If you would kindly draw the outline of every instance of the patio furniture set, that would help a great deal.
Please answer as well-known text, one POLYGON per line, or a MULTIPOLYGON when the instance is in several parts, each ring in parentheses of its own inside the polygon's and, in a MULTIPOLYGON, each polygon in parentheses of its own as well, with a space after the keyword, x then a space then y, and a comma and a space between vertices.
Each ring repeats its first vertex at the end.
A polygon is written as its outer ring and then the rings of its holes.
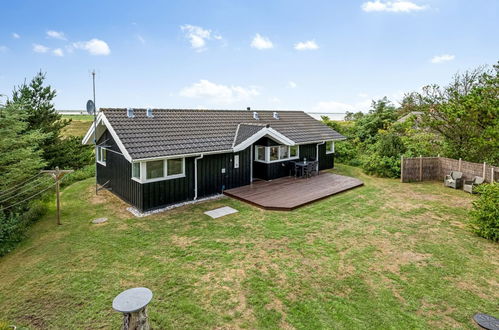
POLYGON ((484 183, 484 178, 479 176, 475 176, 472 180, 463 180, 463 173, 458 171, 451 171, 449 175, 446 175, 444 181, 444 185, 451 188, 456 189, 462 189, 467 192, 472 194, 476 193, 476 187, 484 183))
POLYGON ((310 160, 305 159, 298 161, 292 161, 291 163, 295 178, 309 178, 311 177, 319 174, 318 167, 318 161, 314 160, 310 160))

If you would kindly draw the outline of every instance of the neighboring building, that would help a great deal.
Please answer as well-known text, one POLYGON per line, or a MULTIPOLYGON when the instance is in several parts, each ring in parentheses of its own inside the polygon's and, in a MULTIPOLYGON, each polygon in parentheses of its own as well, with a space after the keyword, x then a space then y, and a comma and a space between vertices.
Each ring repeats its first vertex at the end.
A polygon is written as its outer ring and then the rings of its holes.
MULTIPOLYGON (((102 109, 97 118, 97 153, 96 158, 97 182, 140 210, 144 211, 220 193, 224 190, 250 184, 255 179, 269 180, 290 175, 291 169, 290 161, 298 159, 318 160, 320 170, 334 167, 334 141, 345 140, 343 136, 301 111, 198 110, 142 109, 111 109, 102 109)), ((83 144, 93 144, 93 124, 83 140, 83 144)))

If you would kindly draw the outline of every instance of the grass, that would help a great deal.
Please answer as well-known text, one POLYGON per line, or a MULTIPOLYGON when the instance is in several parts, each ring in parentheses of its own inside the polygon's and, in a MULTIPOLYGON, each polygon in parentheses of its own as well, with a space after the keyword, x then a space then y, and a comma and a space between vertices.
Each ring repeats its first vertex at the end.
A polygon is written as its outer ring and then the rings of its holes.
POLYGON ((63 115, 62 118, 65 119, 71 119, 70 124, 63 129, 62 134, 63 137, 78 136, 84 136, 92 124, 93 122, 93 116, 87 115, 63 115))
POLYGON ((111 309, 112 299, 122 290, 136 286, 147 286, 155 293, 148 309, 152 327, 164 329, 191 328, 334 328, 339 329, 474 328, 471 316, 477 312, 496 314, 499 297, 499 260, 498 245, 475 236, 464 226, 473 196, 447 188, 437 183, 400 184, 397 180, 368 177, 354 167, 340 166, 335 172, 358 177, 365 182, 365 186, 329 198, 291 212, 265 211, 228 198, 191 205, 145 218, 132 218, 124 209, 125 205, 109 193, 102 192, 98 198, 92 195, 92 179, 79 182, 63 190, 63 226, 55 226, 53 209, 44 219, 32 227, 29 238, 16 250, 0 260, 0 317, 15 324, 38 328, 117 328, 122 317, 111 309), (239 213, 217 219, 208 218, 202 212, 225 205, 239 209, 239 213), (93 218, 107 216, 110 221, 101 225, 89 224, 93 218))

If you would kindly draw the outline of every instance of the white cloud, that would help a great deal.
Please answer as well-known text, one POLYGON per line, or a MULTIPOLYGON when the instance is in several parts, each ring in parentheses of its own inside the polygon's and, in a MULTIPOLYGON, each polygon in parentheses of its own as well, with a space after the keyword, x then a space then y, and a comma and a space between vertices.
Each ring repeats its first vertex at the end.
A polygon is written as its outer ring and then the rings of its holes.
POLYGON ((136 37, 139 42, 143 44, 147 43, 146 42, 146 41, 140 34, 136 34, 136 37))
POLYGON ((432 63, 436 64, 444 62, 451 61, 455 59, 455 57, 454 55, 444 54, 442 55, 435 56, 429 61, 432 63))
POLYGON ((88 51, 91 55, 108 55, 111 53, 110 49, 108 45, 105 41, 98 39, 95 39, 95 38, 88 41, 82 41, 71 44, 74 48, 88 51))
POLYGON ((251 47, 261 50, 265 49, 269 49, 273 48, 273 44, 270 40, 269 38, 262 36, 261 35, 257 33, 253 39, 251 43, 251 47))
POLYGON ((6 46, 0 45, 0 53, 3 53, 8 51, 8 48, 6 46))
POLYGON ((299 42, 294 45, 295 50, 316 50, 320 47, 317 44, 314 40, 310 40, 303 42, 299 42))
POLYGON ((67 40, 64 33, 62 32, 51 30, 50 30, 46 32, 48 38, 50 38, 62 40, 67 40))
POLYGON ((52 52, 55 56, 59 56, 60 57, 64 56, 64 53, 62 49, 60 48, 56 48, 58 49, 54 49, 52 52))
POLYGON ((297 86, 297 84, 295 82, 291 81, 288 82, 288 87, 291 88, 296 88, 297 86))
MULTIPOLYGON (((201 51, 205 50, 206 40, 212 39, 211 30, 205 29, 201 27, 187 24, 189 25, 184 25, 180 27, 185 34, 185 36, 189 41, 191 43, 191 47, 197 51, 201 51)), ((215 35, 215 39, 220 40, 223 38, 219 35, 215 35)))
POLYGON ((387 1, 376 0, 372 1, 368 1, 363 3, 361 7, 363 11, 368 12, 403 12, 405 13, 415 11, 419 11, 424 10, 428 8, 427 6, 419 5, 415 3, 410 1, 403 0, 387 1))
POLYGON ((17 33, 12 33, 12 37, 15 39, 19 39, 21 36, 17 33))
POLYGON ((200 81, 182 89, 179 94, 182 96, 192 98, 205 98, 213 102, 223 104, 228 104, 248 100, 255 96, 260 95, 256 87, 249 87, 247 88, 239 86, 229 86, 215 83, 202 79, 200 81))
POLYGON ((367 93, 361 92, 356 95, 362 98, 367 98, 369 95, 367 93))
POLYGON ((49 51, 50 49, 50 48, 40 44, 33 44, 33 51, 37 53, 45 53, 49 51))

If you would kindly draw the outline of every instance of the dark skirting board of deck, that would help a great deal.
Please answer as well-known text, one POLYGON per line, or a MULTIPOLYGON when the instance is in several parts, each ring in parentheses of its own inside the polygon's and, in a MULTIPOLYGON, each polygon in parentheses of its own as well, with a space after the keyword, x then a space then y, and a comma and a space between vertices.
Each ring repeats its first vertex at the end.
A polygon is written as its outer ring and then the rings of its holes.
POLYGON ((270 181, 257 181, 252 184, 224 191, 225 195, 232 197, 268 210, 279 210, 288 211, 344 191, 363 185, 363 182, 355 178, 329 173, 323 173, 308 179, 302 178, 286 177, 277 179, 270 181))

